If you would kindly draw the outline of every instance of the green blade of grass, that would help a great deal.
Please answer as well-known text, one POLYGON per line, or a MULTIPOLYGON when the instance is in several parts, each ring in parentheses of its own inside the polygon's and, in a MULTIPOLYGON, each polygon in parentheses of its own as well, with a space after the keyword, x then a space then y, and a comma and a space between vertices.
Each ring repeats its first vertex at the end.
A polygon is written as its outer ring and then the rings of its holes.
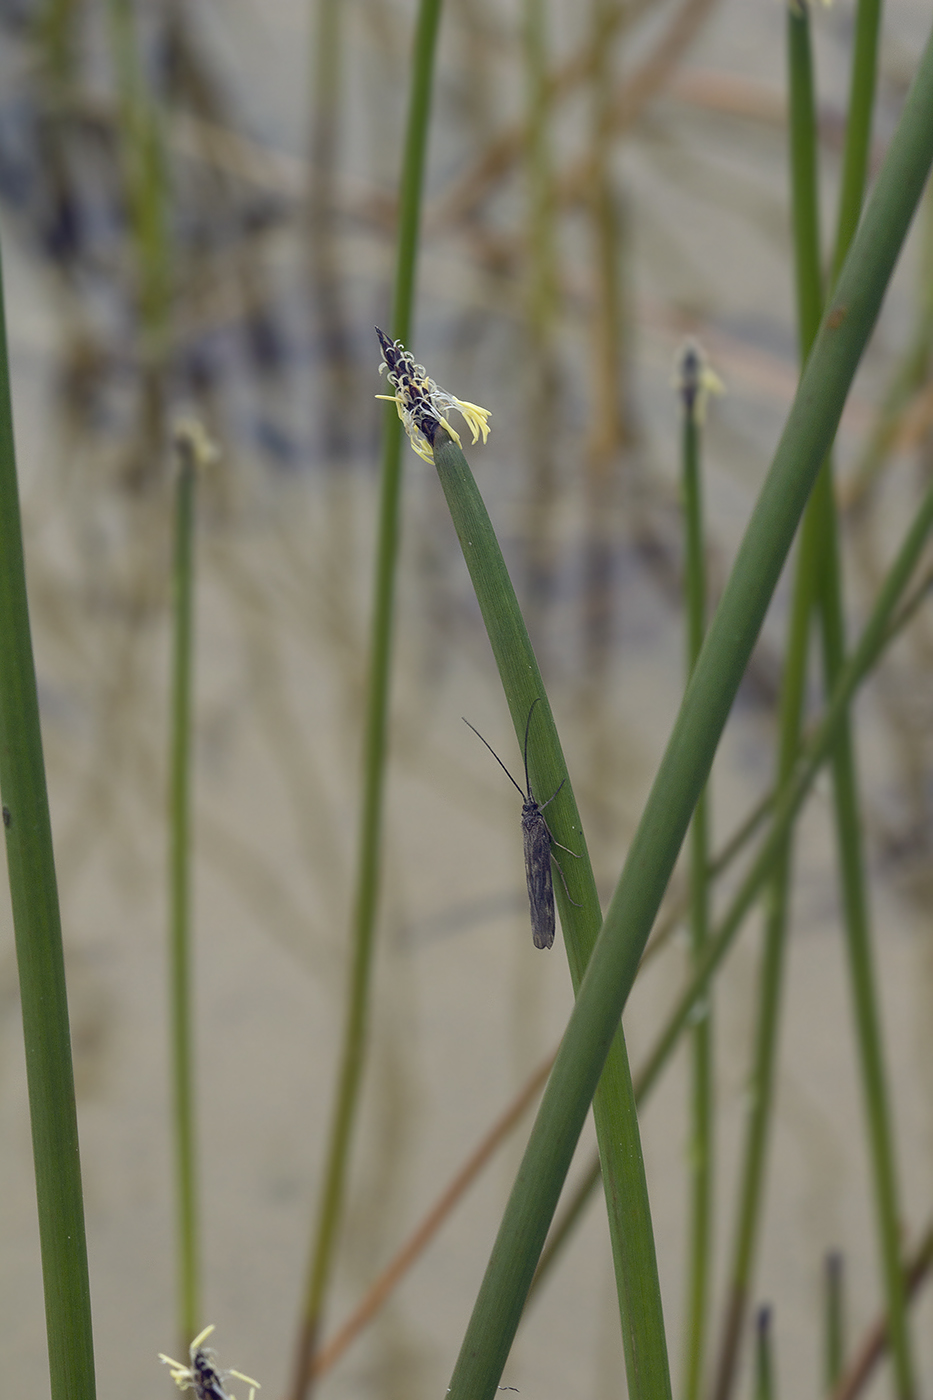
MULTIPOLYGON (((711 1272, 713 1165, 714 1086, 711 993, 707 996, 692 1032, 691 1091, 691 1135, 687 1161, 690 1178, 690 1217, 686 1289, 687 1311, 684 1335, 685 1373, 684 1400, 697 1400, 703 1383, 709 1287, 711 1272)), ((695 668, 705 635, 707 603, 706 596, 705 537, 702 500, 701 443, 706 388, 703 383, 704 364, 699 348, 688 343, 680 357, 680 394, 682 401, 681 468, 685 550, 684 579, 687 621, 687 675, 695 668)), ((709 883, 708 790, 704 790, 697 802, 690 828, 690 945, 694 966, 701 960, 709 937, 709 883)))
MULTIPOLYGON (((539 793, 561 792, 547 812, 554 840, 574 851, 580 859, 565 861, 565 874, 574 904, 568 898, 561 880, 554 880, 574 990, 579 988, 601 924, 600 907, 577 808, 538 666, 495 534, 473 476, 459 447, 441 430, 434 444, 435 463, 468 567, 511 712, 517 738, 522 743, 530 707, 536 700, 535 741, 528 754, 532 789, 539 793)), ((655 1250, 635 1104, 622 1027, 613 1036, 593 1105, 606 1195, 630 1395, 637 1400, 671 1395, 655 1250)), ((502 1273, 488 1306, 501 1322, 504 1310, 510 1314, 509 1329, 514 1336, 530 1281, 518 1283, 529 1257, 513 1250, 511 1238, 497 1240, 502 1273)))
POLYGON ((756 1357, 754 1394, 755 1400, 775 1400, 775 1391, 772 1334, 772 1316, 770 1307, 761 1307, 756 1318, 756 1357))
MULTIPOLYGON (((727 1400, 735 1381, 750 1295, 764 1200, 765 1175, 772 1122, 790 896, 793 832, 788 828, 787 839, 775 859, 768 895, 764 938, 754 1018, 754 1042, 739 1180, 735 1196, 735 1227, 714 1392, 715 1400, 727 1400)), ((817 128, 808 8, 787 6, 791 196, 795 282, 801 366, 806 362, 818 330, 823 304, 817 178, 817 128)), ((821 557, 820 523, 811 497, 804 515, 795 567, 786 646, 780 686, 776 784, 778 793, 790 782, 800 745, 812 619, 821 557)))
POLYGON ((0 656, 0 784, 19 977, 36 1183, 52 1400, 94 1400, 95 1384, 88 1270, 75 1098, 61 928, 26 589, 3 304, 0 291, 0 656))
POLYGON ((563 1180, 655 916, 730 709, 811 488, 835 434, 846 397, 933 160, 933 42, 927 44, 896 131, 804 373, 783 434, 696 667, 577 998, 458 1358, 449 1393, 456 1400, 492 1400, 563 1180))
POLYGON ((178 1280, 177 1313, 182 1353, 201 1328, 194 1114, 194 1081, 191 1018, 190 885, 191 840, 190 821, 191 715, 193 631, 193 530, 199 438, 196 432, 183 427, 176 434, 177 475, 176 482, 173 574, 173 657, 171 695, 171 766, 169 808, 170 846, 170 940, 172 1044, 176 1163, 178 1280))
MULTIPOLYGON (((887 1299, 896 1387, 900 1400, 911 1400, 917 1389, 900 1252, 900 1204, 892 1119, 873 957, 871 921, 863 855, 858 777, 851 727, 847 715, 841 724, 832 755, 834 811, 847 954, 873 1186, 880 1264, 887 1299)), ((834 273, 842 266, 855 232, 866 183, 877 71, 881 0, 858 0, 855 41, 834 273)), ((844 664, 845 643, 838 526, 830 465, 828 461, 816 485, 811 509, 819 539, 820 566, 817 576, 825 687, 830 693, 844 664)))

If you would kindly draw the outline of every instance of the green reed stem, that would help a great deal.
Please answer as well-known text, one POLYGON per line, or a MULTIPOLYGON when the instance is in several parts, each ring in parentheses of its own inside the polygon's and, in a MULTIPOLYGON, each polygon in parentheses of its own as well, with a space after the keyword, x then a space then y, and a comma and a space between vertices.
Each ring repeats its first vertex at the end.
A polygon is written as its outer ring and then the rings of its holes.
POLYGON ((756 1320, 756 1341, 755 1380, 754 1392, 755 1400, 774 1400, 775 1392, 772 1334, 772 1315, 770 1307, 763 1307, 759 1310, 756 1320))
MULTIPOLYGON (((690 1177, 690 1236, 688 1248, 687 1318, 685 1329, 685 1400, 697 1400, 703 1383, 707 1313, 712 1257, 713 1126, 713 1043, 710 993, 702 1004, 692 1035, 691 1139, 687 1165, 690 1177)), ((706 630, 706 576, 700 452, 703 396, 702 365, 697 348, 688 345, 681 357, 682 438, 681 442, 685 549, 685 583, 687 622, 687 674, 694 672, 706 630)), ((690 828, 690 940, 694 965, 701 958, 709 938, 709 883, 708 790, 704 789, 697 802, 690 828)))
POLYGON ((195 440, 179 432, 176 443, 177 460, 173 576, 173 658, 171 692, 171 770, 169 804, 170 844, 170 964, 177 1207, 178 1328, 184 1350, 201 1328, 194 1110, 194 1081, 191 1006, 190 889, 191 834, 190 811, 193 620, 193 538, 197 461, 195 440))
POLYGON ((76 1110, 60 916, 27 599, 2 290, 0 276, 0 659, 0 786, 19 977, 34 1160, 49 1357, 51 1400, 95 1400, 95 1382, 89 1282, 76 1110))
POLYGON ((146 369, 159 370, 167 349, 171 268, 167 202, 167 173, 159 125, 157 106, 148 90, 140 58, 132 0, 109 0, 108 9, 111 46, 116 76, 120 134, 131 231, 136 253, 139 309, 146 369))
MULTIPOLYGON (((299 1400, 309 1389, 311 1360, 319 1338, 324 1303, 332 1272, 347 1175, 352 1134, 357 1115, 366 1044, 376 916, 379 892, 395 589, 399 543, 399 509, 401 478, 401 426, 394 408, 386 413, 370 642, 370 667, 366 704, 363 786, 355 899, 352 923, 351 966, 338 1078, 306 1288, 291 1396, 299 1400)), ((393 337, 408 341, 412 314, 423 180, 426 157, 435 51, 442 0, 420 0, 415 34, 410 97, 400 185, 398 243, 391 326, 393 337)))
MULTIPOLYGON (((892 1357, 899 1400, 912 1400, 916 1387, 899 1241, 900 1209, 893 1131, 873 959, 869 904, 865 879, 856 763, 849 717, 844 718, 833 751, 834 810, 842 885, 843 909, 860 1066, 865 1104, 881 1261, 888 1308, 892 1357)), ((880 0, 859 0, 834 273, 842 267, 857 225, 867 175, 877 64, 880 0)), ((818 514, 822 565, 818 578, 826 692, 831 691, 843 666, 845 643, 837 516, 829 463, 814 492, 813 512, 818 514)))
MULTIPOLYGON (((792 865, 791 832, 776 857, 770 886, 756 1010, 754 1049, 743 1150, 736 1201, 736 1224, 714 1393, 716 1400, 726 1400, 733 1389, 749 1299, 763 1207, 765 1174, 772 1122, 792 865)), ((818 330, 823 300, 821 275, 817 175, 817 130, 808 10, 789 5, 787 22, 790 110, 791 199, 800 361, 805 364, 818 330)), ((795 569, 786 650, 781 682, 776 793, 780 793, 791 779, 800 744, 811 622, 820 557, 819 523, 811 499, 805 511, 795 569)))
POLYGON ((858 0, 855 19, 855 31, 840 198, 831 282, 837 281, 860 220, 869 167, 872 125, 877 77, 878 50, 882 0, 858 0))
POLYGON ((687 691, 618 885, 582 983, 542 1102, 460 1353, 450 1392, 454 1400, 492 1400, 540 1250, 592 1095, 699 793, 705 784, 716 747, 812 485, 832 441, 850 384, 878 313, 882 298, 933 159, 933 38, 926 47, 883 166, 803 376, 789 418, 687 691), (507 1276, 513 1292, 506 1298, 502 1285, 507 1276))
MULTIPOLYGON (((907 1400, 916 1392, 909 1333, 909 1313, 900 1258, 900 1208, 893 1134, 872 948, 869 907, 865 881, 857 780, 850 719, 844 718, 833 749, 834 806, 842 881, 843 907, 859 1057, 865 1103, 882 1266, 889 1316, 892 1355, 898 1395, 907 1400)), ((842 608, 835 506, 828 476, 827 484, 813 502, 821 507, 823 540, 829 545, 820 574, 824 666, 827 691, 834 687, 844 662, 842 608)))
MULTIPOLYGON (((548 822, 555 840, 577 853, 578 859, 561 858, 573 904, 567 897, 560 878, 554 880, 574 990, 579 988, 602 921, 596 887, 571 786, 539 669, 497 540, 474 478, 460 449, 441 430, 435 443, 435 463, 476 593, 519 741, 523 741, 529 709, 537 698, 533 743, 528 750, 531 789, 540 794, 561 793, 548 809, 548 822)), ((614 1027, 600 1083, 582 1107, 584 1114, 592 1097, 606 1195, 630 1395, 635 1397, 670 1397, 670 1383, 653 1235, 635 1105, 623 1031, 614 1027)), ((518 1231, 501 1233, 493 1255, 496 1277, 483 1306, 496 1319, 500 1347, 460 1356, 452 1385, 455 1392, 458 1378, 478 1395, 486 1384, 494 1388, 518 1324, 549 1219, 540 1222, 540 1240, 529 1245, 518 1231)), ((524 1193, 520 1180, 512 1199, 524 1193)), ((559 1195, 560 1182, 551 1183, 559 1195)))

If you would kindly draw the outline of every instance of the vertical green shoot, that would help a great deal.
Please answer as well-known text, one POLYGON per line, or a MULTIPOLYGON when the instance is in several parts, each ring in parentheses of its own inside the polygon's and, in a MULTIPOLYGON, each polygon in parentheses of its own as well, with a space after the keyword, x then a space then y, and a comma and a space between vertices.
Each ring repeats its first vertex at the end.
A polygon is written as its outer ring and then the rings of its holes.
MULTIPOLYGON (((845 928, 860 1069, 865 1105, 881 1265, 887 1301, 896 1391, 901 1400, 912 1400, 916 1389, 907 1304, 900 1253, 900 1206, 891 1112, 873 958, 870 910, 865 879, 856 761, 850 723, 843 721, 833 754, 833 793, 845 928)), ((856 232, 866 184, 877 68, 881 0, 858 0, 855 40, 838 229, 834 258, 834 282, 838 278, 856 232)), ((845 662, 845 640, 837 516, 829 462, 815 488, 812 508, 820 535, 821 566, 818 582, 826 693, 830 693, 845 662)))
POLYGON ((756 1320, 756 1347, 754 1400, 775 1400, 774 1370, 772 1340, 771 1309, 765 1306, 759 1309, 756 1320))
POLYGON ((167 175, 156 104, 148 91, 137 48, 138 39, 131 0, 108 0, 109 33, 116 77, 119 124, 131 232, 135 246, 144 365, 149 372, 158 374, 166 354, 170 289, 170 263, 166 205, 167 175))
MULTIPOLYGON (((690 1178, 690 1235, 688 1248, 687 1316, 685 1336, 685 1374, 684 1393, 686 1400, 698 1400, 703 1381, 712 1241, 713 1129, 713 1054, 711 994, 708 990, 692 1033, 692 1064, 691 1125, 688 1167, 690 1178)), ((678 367, 678 386, 682 409, 682 483, 685 547, 685 588, 687 619, 687 675, 694 671, 706 631, 706 577, 700 448, 705 401, 710 387, 719 383, 711 379, 699 347, 689 341, 681 352, 678 367)), ((709 939, 709 873, 708 790, 704 790, 697 802, 690 829, 690 945, 694 968, 700 963, 709 939)))
POLYGON ((173 644, 171 690, 171 762, 169 804, 170 852, 170 963, 171 971, 172 1071, 174 1098, 177 1213, 177 1320, 183 1355, 191 1339, 201 1328, 194 1110, 194 1071, 192 1039, 190 922, 192 694, 194 563, 193 545, 197 475, 213 451, 199 423, 179 424, 175 437, 176 459, 173 576, 173 644))
MULTIPOLYGON (((399 511, 401 480, 401 425, 394 410, 386 414, 375 571, 364 745, 363 791, 352 929, 351 964, 340 1062, 298 1340, 295 1371, 289 1395, 300 1400, 311 1384, 311 1363, 319 1338, 325 1300, 332 1273, 365 1056, 381 858, 394 603, 399 541, 399 511)), ((398 242, 391 331, 398 338, 407 337, 412 317, 422 191, 427 146, 435 50, 441 10, 440 0, 420 0, 414 44, 412 76, 400 188, 398 242)))
POLYGON ((51 1400, 94 1400, 95 1384, 89 1284, 75 1096, 60 915, 42 747, 38 699, 28 611, 3 304, 0 291, 0 655, 0 785, 19 978, 34 1159, 49 1356, 51 1400))
MULTIPOLYGON (((764 945, 760 972, 748 1111, 737 1195, 735 1234, 714 1393, 717 1400, 726 1400, 732 1391, 744 1331, 759 1236, 774 1097, 791 875, 791 832, 776 855, 768 896, 764 945)), ((805 364, 818 329, 822 307, 816 144, 817 132, 808 10, 791 4, 787 12, 790 110, 791 200, 800 364, 805 364)), ((819 558, 818 524, 810 502, 805 512, 796 562, 784 665, 781 679, 776 790, 779 796, 791 780, 800 742, 811 623, 819 558)))

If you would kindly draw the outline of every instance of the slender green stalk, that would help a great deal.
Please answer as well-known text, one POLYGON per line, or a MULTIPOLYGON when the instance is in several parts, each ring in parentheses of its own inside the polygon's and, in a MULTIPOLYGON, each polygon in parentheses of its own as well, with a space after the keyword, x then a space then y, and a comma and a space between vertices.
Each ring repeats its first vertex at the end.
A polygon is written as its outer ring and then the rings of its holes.
POLYGON ((140 318, 146 367, 157 373, 166 354, 170 287, 170 261, 167 216, 167 176, 156 105, 149 94, 139 56, 132 0, 108 0, 110 38, 117 83, 120 133, 130 222, 136 254, 140 318))
POLYGON ((832 273, 832 282, 836 281, 846 258, 860 219, 869 166, 872 124, 877 77, 879 31, 881 16, 881 0, 859 0, 856 8, 854 48, 850 84, 842 178, 832 273))
MULTIPOLYGON (((755 1038, 745 1134, 736 1201, 736 1226, 714 1393, 716 1400, 726 1400, 733 1388, 745 1324, 762 1214, 766 1167, 772 1120, 792 865, 791 832, 777 855, 769 890, 765 934, 754 1023, 755 1038)), ((789 113, 792 209, 800 359, 805 364, 818 329, 823 299, 820 268, 816 150, 817 131, 808 10, 789 5, 787 23, 790 107, 789 113)), ((805 512, 796 564, 779 704, 779 728, 776 791, 779 795, 790 781, 800 744, 810 631, 820 557, 819 523, 810 500, 805 512)))
MULTIPOLYGON (((772 863, 765 937, 755 1015, 755 1040, 753 1066, 750 1077, 749 1108, 737 1196, 735 1244, 730 1268, 726 1312, 714 1394, 723 1400, 733 1387, 744 1325, 761 1217, 765 1169, 774 1101, 774 1085, 786 939, 791 860, 789 826, 772 863)), ((798 559, 781 691, 779 755, 777 789, 780 794, 790 782, 799 739, 813 588, 815 538, 805 519, 798 559)))
MULTIPOLYGON (((843 908, 858 1049, 867 1122, 881 1260, 888 1307, 892 1357, 900 1400, 910 1400, 916 1389, 909 1331, 909 1314, 900 1257, 900 1209, 891 1112, 877 994, 859 810, 858 786, 850 720, 842 722, 833 751, 834 807, 842 886, 843 908)), ((843 624, 836 514, 828 473, 825 485, 813 501, 820 509, 822 538, 827 546, 820 575, 820 596, 826 691, 834 687, 844 662, 843 624)))
MULTIPOLYGON (((869 905, 864 870, 856 763, 850 723, 847 716, 839 730, 833 754, 834 808, 841 877, 845 931, 873 1180, 879 1247, 888 1307, 892 1357, 899 1400, 912 1400, 916 1387, 899 1242, 900 1208, 893 1132, 873 960, 869 905)), ((880 0, 859 0, 834 272, 838 275, 855 234, 867 175, 877 65, 880 0)), ((820 534, 822 567, 818 579, 826 692, 832 691, 844 662, 845 641, 837 520, 829 463, 814 491, 813 510, 820 534)))
MULTIPOLYGON (((713 1124, 713 1052, 711 992, 701 1006, 692 1034, 691 1140, 687 1166, 690 1174, 690 1233, 687 1276, 687 1316, 685 1330, 685 1400, 697 1400, 702 1387, 712 1250, 713 1124)), ((693 672, 701 650, 706 628, 706 580, 700 451, 704 396, 702 359, 698 348, 689 344, 681 354, 682 444, 682 469, 685 546, 685 585, 687 620, 687 675, 693 672)), ((709 937, 709 873, 708 790, 704 790, 698 799, 690 830, 690 940, 694 966, 701 960, 709 937)))
POLYGON ((842 408, 933 159, 933 39, 927 45, 875 187, 807 365, 786 426, 693 675, 582 984, 512 1192, 455 1369, 450 1392, 454 1400, 492 1400, 567 1168, 657 910, 810 490, 835 433, 842 408), (512 1292, 502 1291, 506 1277, 512 1292))
POLYGON ((19 977, 34 1160, 49 1355, 51 1400, 95 1400, 95 1383, 88 1268, 75 1099, 61 929, 26 590, 3 301, 0 290, 0 656, 0 786, 19 977))
MULTIPOLYGON (((434 445, 435 463, 474 586, 519 741, 523 739, 529 710, 536 698, 535 743, 529 750, 529 771, 533 792, 561 794, 548 809, 548 822, 556 841, 574 851, 580 859, 565 861, 565 873, 574 903, 569 901, 560 879, 555 881, 573 986, 579 988, 600 927, 601 913, 582 828, 539 669, 495 534, 470 469, 460 449, 441 431, 434 445)), ((670 1396, 670 1383, 654 1243, 635 1105, 623 1033, 620 1026, 614 1032, 593 1105, 608 1211, 629 1387, 632 1398, 670 1396)), ((502 1273, 488 1308, 501 1320, 502 1313, 511 1313, 512 1334, 517 1327, 527 1290, 513 1287, 515 1272, 528 1267, 527 1255, 511 1257, 511 1242, 502 1242, 502 1273)))
POLYGON ((805 363, 817 334, 824 301, 823 276, 821 269, 818 172, 817 168, 818 130, 808 7, 789 4, 787 18, 791 208, 799 354, 801 365, 805 363))
POLYGON ((171 768, 169 804, 170 842, 170 940, 173 1072, 175 1128, 178 1276, 177 1314, 182 1353, 201 1328, 194 1113, 194 1083, 191 1010, 190 880, 191 841, 190 802, 193 605, 193 539, 198 443, 195 433, 179 430, 176 439, 177 464, 173 577, 173 634, 171 768))
MULTIPOLYGON (((373 601, 369 680, 367 689, 363 787, 348 996, 338 1077, 299 1336, 291 1395, 297 1400, 307 1393, 311 1380, 311 1362, 319 1339, 323 1308, 333 1266, 365 1056, 376 915, 378 903, 395 587, 399 541, 399 509, 401 478, 401 425, 394 410, 386 414, 373 601)), ((435 47, 441 12, 441 0, 420 0, 414 44, 412 78, 400 191, 398 243, 392 319, 393 336, 407 340, 411 322, 423 180, 426 157, 435 47)))
POLYGON ((774 1400, 775 1393, 773 1353, 771 1334, 771 1308, 763 1307, 759 1310, 756 1320, 755 1400, 774 1400))
POLYGON ((833 1251, 827 1255, 824 1264, 825 1327, 824 1336, 824 1391, 831 1395, 838 1383, 844 1366, 846 1347, 845 1338, 844 1260, 840 1253, 833 1251))

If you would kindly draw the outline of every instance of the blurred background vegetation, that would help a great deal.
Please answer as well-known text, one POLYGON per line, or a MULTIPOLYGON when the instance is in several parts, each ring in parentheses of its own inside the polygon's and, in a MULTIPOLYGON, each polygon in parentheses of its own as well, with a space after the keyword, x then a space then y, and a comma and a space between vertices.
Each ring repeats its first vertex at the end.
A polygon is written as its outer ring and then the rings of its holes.
MULTIPOLYGON (((205 1308, 223 1358, 283 1394, 288 1379, 340 1026, 355 838, 380 416, 374 324, 386 324, 415 6, 402 0, 108 0, 6 0, 0 8, 0 215, 27 563, 70 984, 101 1398, 167 1394, 156 1351, 176 1353, 164 930, 173 421, 196 413, 221 450, 201 481, 197 541, 194 870, 199 1173, 202 1180, 205 1308)), ((440 31, 412 349, 438 383, 492 410, 489 445, 468 451, 507 556, 560 727, 602 893, 610 892, 683 689, 684 635, 675 352, 686 333, 699 337, 728 391, 710 410, 704 457, 709 592, 715 600, 772 452, 798 377, 785 125, 784 10, 723 0, 447 1, 440 31)), ((517 772, 488 645, 433 472, 406 452, 385 889, 371 1054, 330 1323, 342 1318, 561 1032, 571 999, 561 956, 538 958, 527 930, 515 794, 459 721, 465 713, 517 772)), ((777 1376, 785 1394, 820 1389, 819 1279, 827 1250, 845 1257, 850 1337, 860 1338, 880 1306, 862 1121, 842 958, 832 831, 820 793, 802 823, 775 1132, 756 1296, 772 1304, 777 1376)), ((859 702, 857 737, 907 1245, 930 1217, 931 1110, 931 624, 922 609, 859 702)), ((933 419, 933 223, 929 195, 843 420, 837 459, 848 620, 856 628, 929 475, 933 419)), ((520 1149, 508 1144, 368 1330, 323 1383, 333 1395, 423 1396, 445 1386, 520 1149)), ((44 1328, 12 939, 3 906, 0 1353, 10 1393, 46 1395, 44 1328)), ((531 1397, 619 1390, 622 1350, 599 1200, 527 1319, 505 1380, 531 1397)), ((771 784, 786 608, 781 593, 746 677, 711 787, 712 847, 719 851, 771 784)), ((754 919, 717 992, 716 1306, 729 1241, 760 942, 754 919)), ((676 1384, 684 1306, 687 1130, 685 1059, 654 1096, 642 1122, 676 1384)), ((825 225, 832 228, 851 51, 852 10, 840 3, 814 14, 825 225)), ((884 23, 874 141, 880 158, 911 76, 927 19, 917 0, 893 0, 884 23)), ((635 1069, 684 974, 684 948, 672 939, 638 984, 626 1020, 635 1069)), ((916 1333, 924 1374, 933 1374, 929 1303, 919 1300, 916 1333)))

